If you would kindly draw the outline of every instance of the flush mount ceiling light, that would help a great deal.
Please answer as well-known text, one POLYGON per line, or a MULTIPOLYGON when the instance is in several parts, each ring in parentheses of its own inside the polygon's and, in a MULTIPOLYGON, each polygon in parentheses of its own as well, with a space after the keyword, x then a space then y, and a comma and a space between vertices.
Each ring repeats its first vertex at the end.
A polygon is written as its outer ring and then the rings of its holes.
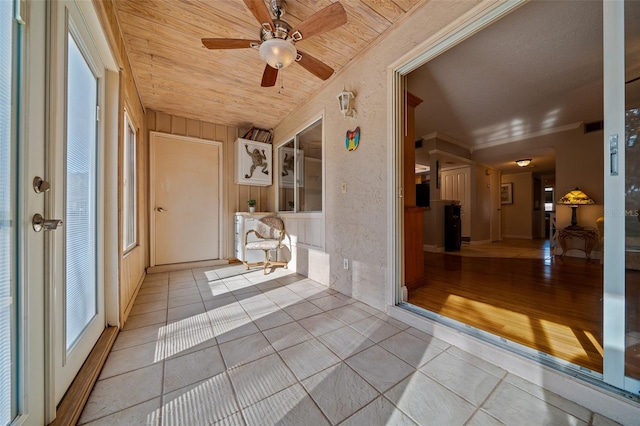
POLYGON ((530 164, 532 160, 530 159, 519 159, 521 160, 516 160, 515 163, 520 167, 526 167, 530 164))
POLYGON ((430 166, 425 165, 417 163, 415 163, 415 172, 416 174, 429 172, 430 170, 430 166))

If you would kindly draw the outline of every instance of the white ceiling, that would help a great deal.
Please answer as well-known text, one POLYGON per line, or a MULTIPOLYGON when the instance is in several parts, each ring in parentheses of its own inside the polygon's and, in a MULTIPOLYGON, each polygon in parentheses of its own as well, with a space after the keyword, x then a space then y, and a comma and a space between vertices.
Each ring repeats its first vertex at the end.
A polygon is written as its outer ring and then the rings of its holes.
MULTIPOLYGON (((483 147, 525 138, 530 134, 552 131, 575 123, 603 120, 603 78, 602 3, 598 1, 544 1, 536 0, 526 4, 492 25, 435 58, 408 76, 409 90, 425 101, 416 108, 416 137, 437 133, 449 136, 475 152, 483 147)), ((509 151, 491 158, 483 158, 483 163, 500 168, 519 169, 512 163, 516 158, 536 158, 537 172, 552 172, 555 167, 555 157, 553 149, 544 148, 516 154, 509 151)), ((635 33, 629 48, 639 52, 638 21, 629 25, 635 33)), ((628 74, 638 72, 638 59, 627 67, 628 74)), ((636 13, 627 15, 638 17, 639 2, 634 1, 636 13)))

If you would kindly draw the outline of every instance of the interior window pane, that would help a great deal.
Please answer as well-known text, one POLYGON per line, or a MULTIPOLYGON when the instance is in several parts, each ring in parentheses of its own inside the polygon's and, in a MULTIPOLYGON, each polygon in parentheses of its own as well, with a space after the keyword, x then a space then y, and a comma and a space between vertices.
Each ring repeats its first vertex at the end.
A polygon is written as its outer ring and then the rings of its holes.
POLYGON ((14 148, 12 127, 13 119, 11 111, 12 102, 13 50, 14 46, 13 29, 13 2, 3 0, 0 4, 0 57, 4 59, 0 60, 0 425, 8 425, 15 416, 14 404, 15 354, 15 302, 15 272, 14 265, 16 261, 15 236, 15 190, 14 148))
POLYGON ((292 140, 278 148, 279 172, 279 202, 278 211, 295 211, 294 188, 295 168, 294 141, 292 140))
POLYGON ((66 238, 65 242, 66 256, 66 345, 68 351, 97 312, 96 263, 96 174, 97 128, 96 113, 98 82, 71 35, 68 36, 67 120, 66 159, 66 207, 64 227, 66 238))
POLYGON ((299 204, 298 211, 311 212, 322 212, 322 121, 320 120, 301 132, 298 137, 298 146, 296 162, 296 183, 298 194, 297 200, 299 204))

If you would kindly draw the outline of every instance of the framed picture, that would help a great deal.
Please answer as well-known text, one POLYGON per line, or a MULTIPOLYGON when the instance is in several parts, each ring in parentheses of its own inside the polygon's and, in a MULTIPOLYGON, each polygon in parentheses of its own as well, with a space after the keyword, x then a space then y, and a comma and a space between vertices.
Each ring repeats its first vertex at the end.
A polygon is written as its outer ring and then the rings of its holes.
POLYGON ((501 186, 500 194, 501 204, 513 204, 513 183, 502 183, 501 186))

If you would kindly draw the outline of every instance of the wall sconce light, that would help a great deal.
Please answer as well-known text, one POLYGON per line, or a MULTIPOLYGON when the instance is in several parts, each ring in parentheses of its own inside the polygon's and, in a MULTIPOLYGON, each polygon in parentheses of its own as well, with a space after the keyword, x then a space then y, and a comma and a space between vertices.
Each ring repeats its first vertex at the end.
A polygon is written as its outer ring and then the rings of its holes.
POLYGON ((565 229, 572 230, 580 230, 584 228, 577 225, 577 216, 576 211, 579 205, 591 205, 596 203, 592 199, 577 187, 570 191, 561 198, 557 203, 567 205, 572 209, 571 224, 570 226, 565 227, 565 229))
POLYGON ((526 167, 530 164, 532 160, 530 159, 519 159, 521 160, 516 160, 515 163, 520 167, 526 167))
POLYGON ((355 118, 356 110, 351 107, 351 100, 356 98, 352 92, 344 90, 338 94, 337 98, 339 102, 340 111, 344 118, 349 117, 355 118))

